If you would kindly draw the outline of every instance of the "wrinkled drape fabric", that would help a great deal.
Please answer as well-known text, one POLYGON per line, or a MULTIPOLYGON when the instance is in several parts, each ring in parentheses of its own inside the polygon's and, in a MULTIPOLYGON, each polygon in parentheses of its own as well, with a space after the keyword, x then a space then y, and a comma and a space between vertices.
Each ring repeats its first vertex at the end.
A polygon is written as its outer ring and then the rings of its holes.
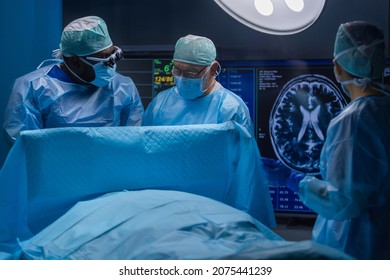
POLYGON ((173 259, 329 259, 345 259, 349 257, 333 249, 310 242, 287 242, 248 214, 214 200, 193 194, 175 191, 161 190, 144 190, 113 193, 88 201, 80 202, 52 224, 31 239, 22 242, 22 259, 74 259, 78 260, 87 259, 97 260, 106 259, 136 259, 140 260, 173 259))

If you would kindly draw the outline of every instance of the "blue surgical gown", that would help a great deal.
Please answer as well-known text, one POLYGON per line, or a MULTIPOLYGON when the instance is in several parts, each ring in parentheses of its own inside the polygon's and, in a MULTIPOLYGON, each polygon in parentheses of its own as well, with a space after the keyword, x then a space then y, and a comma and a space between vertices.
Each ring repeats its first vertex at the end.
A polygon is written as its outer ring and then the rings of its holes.
POLYGON ((151 102, 146 110, 142 123, 144 125, 178 125, 201 124, 217 124, 232 120, 244 126, 253 135, 253 125, 248 108, 241 98, 230 91, 224 88, 217 82, 212 93, 206 96, 191 100, 182 98, 178 93, 176 87, 160 92, 151 102))
POLYGON ((59 75, 61 71, 57 64, 53 64, 34 71, 17 79, 14 84, 5 113, 4 127, 11 138, 15 139, 21 131, 48 128, 77 126, 78 127, 123 126, 141 125, 142 117, 144 110, 137 88, 131 78, 116 73, 112 81, 106 87, 98 87, 91 85, 76 84, 69 79, 65 79, 65 74, 59 75))
POLYGON ((390 259, 390 96, 368 96, 358 98, 351 102, 342 113, 332 120, 328 128, 327 137, 321 155, 321 173, 323 180, 312 177, 305 177, 300 183, 300 196, 304 203, 319 214, 313 230, 313 240, 337 248, 359 259, 390 259))

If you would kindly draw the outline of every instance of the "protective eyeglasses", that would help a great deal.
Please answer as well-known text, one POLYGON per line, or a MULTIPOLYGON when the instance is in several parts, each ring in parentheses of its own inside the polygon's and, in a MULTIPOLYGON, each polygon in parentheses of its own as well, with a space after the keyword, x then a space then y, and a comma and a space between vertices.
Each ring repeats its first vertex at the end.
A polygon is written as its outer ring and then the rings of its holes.
POLYGON ((204 69, 208 67, 208 66, 203 67, 200 71, 197 72, 193 71, 189 71, 183 70, 176 68, 173 66, 171 71, 174 76, 181 76, 189 78, 196 78, 204 69))
POLYGON ((103 64, 112 68, 116 63, 116 61, 124 59, 122 50, 118 47, 114 46, 114 52, 109 56, 105 58, 93 57, 86 57, 87 60, 99 62, 103 62, 103 64))

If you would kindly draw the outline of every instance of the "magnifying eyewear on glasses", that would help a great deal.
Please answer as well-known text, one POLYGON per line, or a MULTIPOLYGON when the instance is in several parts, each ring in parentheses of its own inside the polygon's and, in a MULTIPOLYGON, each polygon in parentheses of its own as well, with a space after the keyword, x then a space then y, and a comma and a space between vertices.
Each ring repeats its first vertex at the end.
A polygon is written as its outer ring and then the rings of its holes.
POLYGON ((114 51, 110 56, 106 58, 90 57, 86 57, 87 60, 99 62, 103 62, 103 64, 112 68, 113 68, 117 61, 124 59, 122 50, 119 47, 115 46, 114 47, 114 51))

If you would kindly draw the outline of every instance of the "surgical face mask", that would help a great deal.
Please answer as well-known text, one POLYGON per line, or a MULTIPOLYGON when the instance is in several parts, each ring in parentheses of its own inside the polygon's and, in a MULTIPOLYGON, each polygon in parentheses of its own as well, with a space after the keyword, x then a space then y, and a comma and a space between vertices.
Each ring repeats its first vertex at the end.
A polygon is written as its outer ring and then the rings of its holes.
POLYGON ((202 89, 203 85, 203 78, 199 78, 193 79, 180 76, 174 76, 174 81, 176 85, 179 95, 185 99, 193 100, 203 95, 204 93, 202 89))
POLYGON ((341 86, 344 93, 350 98, 351 98, 351 95, 349 91, 346 87, 346 85, 351 84, 355 85, 355 86, 359 87, 364 91, 367 87, 371 85, 372 81, 372 79, 368 78, 354 78, 349 80, 341 81, 340 77, 338 76, 336 72, 335 73, 335 77, 338 83, 340 83, 341 86))
POLYGON ((184 99, 193 100, 200 97, 204 95, 204 93, 210 88, 203 89, 203 86, 204 78, 207 74, 210 68, 209 68, 201 78, 187 78, 182 76, 178 76, 174 75, 174 81, 178 92, 180 96, 184 98, 184 99))
POLYGON ((116 73, 116 64, 115 64, 111 67, 106 65, 101 61, 95 64, 93 64, 89 62, 85 59, 80 57, 81 60, 92 67, 93 67, 95 74, 95 76, 94 80, 90 82, 92 84, 96 86, 101 87, 108 85, 112 80, 114 77, 116 73))
POLYGON ((346 83, 344 83, 349 81, 341 81, 341 80, 340 76, 335 72, 337 71, 334 71, 334 75, 336 79, 336 81, 340 84, 343 91, 349 98, 351 98, 351 94, 350 93, 346 87, 346 83))
POLYGON ((348 89, 347 88, 345 83, 340 83, 342 89, 344 93, 347 97, 351 98, 351 95, 348 89))

